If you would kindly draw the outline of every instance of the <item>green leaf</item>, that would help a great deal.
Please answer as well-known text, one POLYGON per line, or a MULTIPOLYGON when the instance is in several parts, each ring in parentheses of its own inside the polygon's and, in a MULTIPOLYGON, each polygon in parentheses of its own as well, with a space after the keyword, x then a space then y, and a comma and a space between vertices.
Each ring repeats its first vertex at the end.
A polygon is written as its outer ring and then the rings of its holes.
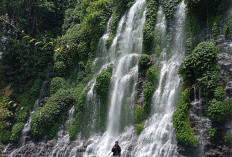
POLYGON ((43 42, 41 41, 37 42, 36 41, 35 45, 41 44, 43 42))
POLYGON ((22 38, 30 38, 30 36, 25 36, 22 38))
POLYGON ((35 41, 35 39, 31 39, 30 42, 30 43, 34 41, 35 41))
POLYGON ((55 44, 52 42, 47 43, 50 45, 51 45, 55 44))

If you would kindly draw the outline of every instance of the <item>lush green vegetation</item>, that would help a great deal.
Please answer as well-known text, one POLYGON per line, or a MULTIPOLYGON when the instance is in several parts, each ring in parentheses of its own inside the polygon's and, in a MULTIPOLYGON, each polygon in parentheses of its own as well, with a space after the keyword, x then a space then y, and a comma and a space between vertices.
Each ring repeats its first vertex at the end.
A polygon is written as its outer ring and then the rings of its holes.
POLYGON ((225 117, 229 115, 231 112, 232 104, 230 99, 226 99, 226 94, 223 88, 221 87, 219 87, 215 89, 214 95, 214 99, 213 99, 209 102, 208 111, 208 116, 213 120, 217 122, 219 122, 223 121, 225 117))
POLYGON ((208 134, 209 132, 209 136, 211 140, 214 140, 216 137, 217 133, 217 129, 215 128, 210 128, 208 134))
POLYGON ((144 96, 144 107, 145 117, 148 117, 150 115, 151 109, 152 97, 156 88, 157 88, 159 76, 158 67, 155 65, 152 66, 147 70, 146 75, 146 82, 144 92, 143 90, 144 96))
POLYGON ((138 105, 136 108, 135 113, 135 121, 137 124, 141 123, 144 119, 144 111, 142 106, 138 105))
POLYGON ((148 54, 152 54, 152 52, 154 48, 153 44, 154 42, 154 34, 156 19, 158 8, 158 0, 147 0, 146 15, 146 19, 145 24, 143 30, 143 53, 148 54))
POLYGON ((149 55, 145 54, 142 54, 139 59, 138 68, 139 73, 143 75, 144 74, 145 74, 147 69, 148 69, 150 65, 149 66, 150 59, 149 55))
POLYGON ((87 94, 89 90, 87 89, 83 90, 85 91, 80 92, 79 96, 77 98, 79 99, 76 99, 75 106, 75 110, 74 119, 70 128, 69 131, 70 140, 74 140, 76 138, 77 134, 77 133, 81 131, 82 127, 84 127, 84 125, 86 125, 84 120, 82 118, 84 115, 85 114, 87 114, 87 112, 85 113, 85 109, 84 106, 86 103, 87 94))
POLYGON ((189 96, 190 98, 190 91, 189 89, 185 89, 182 93, 181 96, 181 100, 180 98, 179 104, 176 110, 173 115, 173 125, 176 131, 176 134, 178 141, 186 145, 192 146, 196 147, 198 144, 198 142, 195 136, 194 135, 193 129, 191 128, 189 114, 188 116, 188 112, 190 101, 189 96))
POLYGON ((54 94, 44 106, 40 108, 34 113, 32 117, 31 128, 33 136, 38 137, 40 137, 44 135, 54 135, 53 131, 54 132, 58 131, 57 122, 58 124, 60 123, 60 119, 62 116, 62 115, 66 113, 70 106, 71 105, 72 105, 74 101, 72 93, 70 90, 63 90, 61 89, 54 94), (52 129, 56 129, 55 131, 52 129))
POLYGON ((166 16, 169 26, 172 21, 176 8, 178 0, 162 0, 160 1, 164 8, 165 14, 165 15, 166 16))
MULTIPOLYGON (((230 99, 226 99, 226 95, 225 91, 222 87, 218 87, 219 76, 219 72, 220 68, 217 59, 218 49, 213 42, 202 42, 194 49, 192 53, 187 56, 184 61, 181 65, 179 69, 179 74, 183 79, 185 86, 191 86, 195 84, 200 87, 203 92, 203 97, 205 98, 208 108, 206 112, 207 116, 213 121, 213 125, 215 126, 219 123, 223 121, 231 112, 232 104, 230 99)), ((177 131, 177 137, 179 141, 184 141, 178 134, 178 126, 175 121, 176 117, 178 117, 178 111, 181 106, 183 106, 183 102, 180 101, 179 105, 176 112, 173 116, 174 120, 174 126, 177 131)), ((212 141, 217 138, 217 127, 209 129, 209 135, 212 141)), ((187 114, 188 109, 185 109, 187 114)), ((189 143, 185 141, 187 145, 189 143)))
POLYGON ((203 92, 207 95, 214 90, 217 85, 217 82, 219 78, 218 76, 219 66, 217 62, 217 54, 219 50, 215 45, 213 42, 202 42, 197 46, 191 54, 186 57, 184 61, 181 65, 178 72, 183 79, 185 84, 187 85, 198 84, 198 86, 202 88, 203 92))
POLYGON ((11 143, 12 142, 18 142, 21 136, 21 133, 24 127, 24 123, 20 122, 21 123, 17 123, 13 126, 10 138, 11 143))
POLYGON ((94 87, 94 90, 102 103, 105 104, 106 104, 108 96, 108 95, 110 84, 112 72, 112 67, 107 68, 109 69, 104 70, 99 74, 98 74, 96 79, 96 83, 94 87))
POLYGON ((111 66, 104 70, 99 74, 98 74, 96 79, 96 83, 94 87, 94 91, 95 91, 97 95, 100 100, 100 105, 101 103, 100 110, 100 126, 102 131, 104 131, 106 127, 107 114, 108 108, 107 104, 109 88, 110 88, 110 85, 112 73, 112 66, 111 66))
POLYGON ((56 77, 52 79, 50 86, 50 95, 52 95, 56 93, 59 89, 67 89, 68 87, 68 86, 64 78, 58 77, 56 77))
POLYGON ((7 130, 7 129, 11 124, 9 120, 7 119, 10 118, 12 116, 12 112, 7 108, 11 108, 9 106, 10 102, 7 98, 3 97, 0 97, 0 146, 2 142, 4 143, 10 140, 11 133, 8 131, 7 130))
POLYGON ((144 123, 140 123, 142 124, 137 124, 136 127, 136 133, 139 135, 144 129, 144 123))

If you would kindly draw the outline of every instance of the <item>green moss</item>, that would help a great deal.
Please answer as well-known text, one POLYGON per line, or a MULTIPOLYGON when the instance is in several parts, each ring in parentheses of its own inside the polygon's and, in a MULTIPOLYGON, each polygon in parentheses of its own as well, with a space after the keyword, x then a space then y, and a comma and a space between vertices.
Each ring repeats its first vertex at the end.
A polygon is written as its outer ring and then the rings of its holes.
POLYGON ((144 129, 144 123, 140 123, 142 124, 137 124, 136 127, 136 133, 139 135, 144 129))
POLYGON ((188 114, 189 107, 190 101, 189 97, 190 95, 190 91, 189 89, 185 89, 182 93, 181 96, 181 100, 180 98, 179 104, 176 110, 173 115, 173 125, 176 131, 177 140, 181 143, 183 143, 183 144, 196 147, 198 144, 196 137, 195 138, 193 130, 191 127, 190 122, 190 118, 188 114))
POLYGON ((142 108, 139 104, 136 108, 135 113, 135 120, 137 124, 142 122, 144 119, 144 113, 143 106, 142 108))
POLYGON ((138 67, 139 73, 143 73, 141 74, 145 73, 149 66, 150 59, 149 55, 145 54, 142 54, 139 59, 138 67))
POLYGON ((16 123, 13 127, 11 132, 10 141, 13 142, 18 142, 21 136, 21 133, 24 127, 24 123, 16 123))
POLYGON ((146 15, 146 19, 145 24, 143 30, 143 53, 148 54, 152 54, 154 49, 154 35, 156 19, 158 8, 158 0, 147 0, 146 15))
POLYGON ((72 103, 73 105, 74 100, 73 99, 73 95, 71 91, 69 90, 60 90, 54 94, 43 107, 38 109, 33 115, 32 118, 31 127, 32 135, 36 137, 40 137, 44 135, 52 134, 52 135, 56 134, 51 130, 55 130, 54 128, 54 124, 56 123, 60 123, 60 117, 66 112, 72 103))
POLYGON ((58 77, 56 77, 52 79, 50 86, 50 95, 52 95, 56 93, 59 89, 67 89, 68 87, 68 86, 64 78, 58 77))
POLYGON ((159 75, 157 66, 154 65, 150 67, 147 71, 146 75, 146 79, 145 88, 143 92, 144 96, 144 111, 145 117, 148 117, 151 111, 151 109, 152 97, 156 88, 158 84, 159 75))
POLYGON ((215 128, 210 128, 208 133, 210 138, 210 140, 215 140, 215 139, 217 135, 217 129, 215 128))

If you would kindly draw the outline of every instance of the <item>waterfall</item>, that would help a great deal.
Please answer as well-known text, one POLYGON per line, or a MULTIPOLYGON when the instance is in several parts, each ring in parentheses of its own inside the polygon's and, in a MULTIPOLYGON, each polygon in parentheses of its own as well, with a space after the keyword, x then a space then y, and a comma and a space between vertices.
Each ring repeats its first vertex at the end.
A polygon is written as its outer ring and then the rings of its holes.
MULTIPOLYGON (((108 105, 109 105, 109 109, 107 127, 106 131, 103 136, 92 136, 90 140, 94 141, 87 149, 85 156, 97 155, 102 157, 106 156, 110 156, 111 147, 115 140, 123 136, 121 133, 125 127, 133 123, 133 118, 134 106, 136 98, 136 93, 135 89, 137 80, 138 72, 138 59, 142 51, 142 34, 143 26, 145 22, 145 0, 137 0, 134 4, 129 10, 127 14, 122 17, 119 23, 116 35, 110 48, 108 52, 110 62, 114 63, 113 73, 111 83, 108 105)), ((129 134, 133 133, 133 131, 130 131, 129 134)))
MULTIPOLYGON (((174 20, 171 37, 172 35, 171 49, 170 56, 168 60, 163 60, 161 63, 161 67, 159 85, 153 96, 152 115, 150 119, 145 122, 145 128, 139 137, 135 147, 133 151, 132 150, 133 157, 170 157, 177 156, 177 147, 176 143, 174 130, 172 124, 172 115, 176 107, 177 103, 177 97, 179 94, 180 79, 177 73, 178 68, 183 60, 185 52, 184 47, 184 39, 185 13, 185 8, 186 6, 183 1, 182 3, 180 3, 174 16, 174 20)), ((166 53, 163 50, 162 53, 166 53)))

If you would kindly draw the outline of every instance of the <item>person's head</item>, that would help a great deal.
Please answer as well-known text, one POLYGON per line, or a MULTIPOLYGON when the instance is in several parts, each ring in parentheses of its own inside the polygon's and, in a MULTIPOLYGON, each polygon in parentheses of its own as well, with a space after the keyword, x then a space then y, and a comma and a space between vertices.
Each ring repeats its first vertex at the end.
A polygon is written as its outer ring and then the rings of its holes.
POLYGON ((115 144, 117 147, 119 142, 117 140, 116 142, 115 140, 115 144))

